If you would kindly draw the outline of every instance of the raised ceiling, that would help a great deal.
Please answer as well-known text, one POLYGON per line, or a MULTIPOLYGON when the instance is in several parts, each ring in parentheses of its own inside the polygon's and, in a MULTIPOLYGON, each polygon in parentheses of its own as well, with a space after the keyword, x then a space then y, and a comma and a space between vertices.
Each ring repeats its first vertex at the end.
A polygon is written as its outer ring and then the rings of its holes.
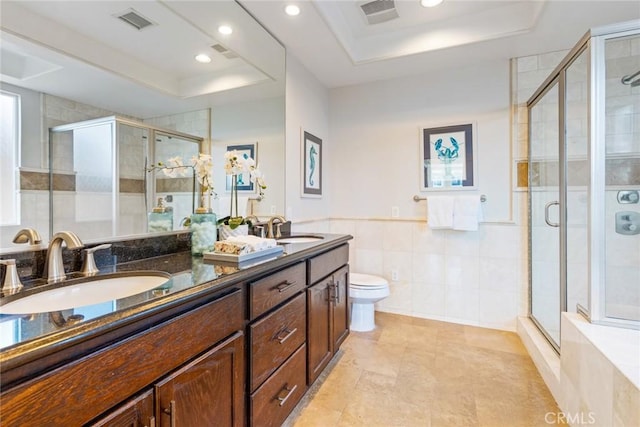
POLYGON ((510 58, 567 49, 571 48, 590 28, 640 18, 640 3, 636 0, 536 0, 448 0, 434 8, 422 8, 417 0, 396 0, 397 19, 369 26, 359 6, 368 1, 331 0, 284 1, 278 0, 239 0, 243 5, 260 21, 326 86, 331 88, 427 72, 436 69, 467 67, 483 61, 506 60, 510 58), (296 3, 301 9, 300 15, 291 18, 282 12, 287 3, 296 3))
MULTIPOLYGON (((260 86, 284 86, 283 48, 277 43, 262 43, 269 34, 234 1, 169 1, 147 0, 70 1, 1 1, 1 65, 2 80, 8 83, 77 100, 95 105, 95 99, 105 100, 101 106, 109 109, 109 98, 127 98, 122 104, 132 106, 130 113, 125 106, 114 111, 146 117, 208 106, 224 99, 232 89, 260 86), (117 17, 132 10, 154 24, 139 30, 117 17), (195 62, 195 55, 207 53, 213 61, 206 64, 195 62), (236 30, 232 35, 223 35, 218 32, 219 25, 228 25, 236 30)), ((113 99, 112 108, 119 102, 113 99)))

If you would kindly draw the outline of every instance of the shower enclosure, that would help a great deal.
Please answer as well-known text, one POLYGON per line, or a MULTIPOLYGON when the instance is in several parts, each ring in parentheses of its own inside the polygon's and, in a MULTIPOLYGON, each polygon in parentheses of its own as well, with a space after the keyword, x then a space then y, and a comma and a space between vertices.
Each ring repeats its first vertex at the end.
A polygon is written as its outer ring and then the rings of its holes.
POLYGON ((193 212, 195 191, 192 168, 184 169, 185 175, 167 176, 159 171, 147 171, 151 165, 179 156, 187 163, 201 151, 203 138, 156 127, 140 122, 115 116, 57 126, 50 129, 49 147, 50 153, 50 235, 59 230, 72 230, 85 239, 101 239, 111 237, 143 234, 147 232, 147 214, 157 202, 157 198, 163 198, 174 216, 174 230, 179 229, 182 218, 189 216, 193 212))
POLYGON ((571 51, 528 101, 529 125, 529 243, 530 317, 558 352, 560 342, 560 318, 563 311, 580 312, 592 322, 640 329, 640 26, 636 20, 611 26, 590 30, 571 51))

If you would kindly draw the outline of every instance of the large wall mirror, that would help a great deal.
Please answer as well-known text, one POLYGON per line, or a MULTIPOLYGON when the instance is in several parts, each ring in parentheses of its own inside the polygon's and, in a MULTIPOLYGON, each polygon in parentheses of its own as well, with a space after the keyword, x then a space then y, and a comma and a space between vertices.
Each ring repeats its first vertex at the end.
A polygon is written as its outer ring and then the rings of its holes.
POLYGON ((20 250, 11 240, 19 228, 34 227, 47 242, 51 231, 73 230, 86 242, 105 240, 150 232, 146 216, 159 196, 174 212, 174 231, 192 210, 192 181, 188 175, 176 179, 145 171, 150 165, 178 155, 187 163, 200 151, 213 155, 215 190, 218 196, 212 207, 221 209, 229 195, 223 168, 224 153, 233 146, 251 146, 268 186, 263 200, 250 190, 240 195, 247 203, 246 213, 262 217, 284 212, 285 50, 237 1, 225 0, 208 2, 187 0, 99 1, 3 1, 0 5, 1 40, 0 87, 2 94, 1 188, 0 251, 20 250), (232 32, 219 33, 220 26, 227 26, 232 32), (74 128, 79 137, 74 143, 74 128))

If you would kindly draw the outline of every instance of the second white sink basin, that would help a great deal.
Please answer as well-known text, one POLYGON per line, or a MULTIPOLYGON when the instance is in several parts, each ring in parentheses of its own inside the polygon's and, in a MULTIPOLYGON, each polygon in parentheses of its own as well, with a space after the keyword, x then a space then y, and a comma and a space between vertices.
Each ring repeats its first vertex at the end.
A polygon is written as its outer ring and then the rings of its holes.
POLYGON ((289 237, 277 239, 277 243, 281 244, 298 243, 309 243, 324 239, 320 236, 291 236, 289 237))
POLYGON ((72 284, 26 296, 0 306, 0 314, 23 314, 40 313, 63 310, 124 298, 150 290, 160 286, 167 282, 170 278, 170 274, 159 272, 146 272, 142 274, 133 273, 108 275, 103 278, 91 278, 79 283, 72 284))

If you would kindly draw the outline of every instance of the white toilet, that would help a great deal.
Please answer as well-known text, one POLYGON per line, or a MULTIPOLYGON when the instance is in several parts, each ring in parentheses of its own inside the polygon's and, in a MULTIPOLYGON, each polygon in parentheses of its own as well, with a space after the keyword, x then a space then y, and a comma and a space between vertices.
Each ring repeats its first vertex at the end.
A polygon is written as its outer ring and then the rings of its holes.
POLYGON ((382 277, 366 274, 354 273, 350 273, 349 295, 352 303, 351 321, 350 330, 362 332, 373 330, 375 327, 374 312, 374 304, 390 295, 389 283, 382 277))

